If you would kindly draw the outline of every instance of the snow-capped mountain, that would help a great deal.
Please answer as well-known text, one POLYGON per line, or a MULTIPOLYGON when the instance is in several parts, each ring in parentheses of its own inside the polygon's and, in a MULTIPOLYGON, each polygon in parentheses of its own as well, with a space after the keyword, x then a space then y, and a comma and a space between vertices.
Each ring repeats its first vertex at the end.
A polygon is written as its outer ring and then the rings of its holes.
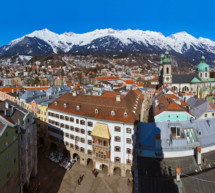
POLYGON ((178 33, 165 37, 162 33, 150 31, 132 30, 131 29, 125 30, 102 29, 82 34, 69 33, 57 34, 46 29, 43 29, 24 36, 11 42, 7 45, 0 47, 0 56, 13 55, 17 55, 21 54, 26 55, 45 55, 55 53, 117 53, 121 52, 132 53, 160 53, 168 49, 173 54, 182 55, 182 57, 186 57, 195 60, 196 57, 200 57, 203 53, 210 60, 214 62, 215 60, 215 42, 205 38, 200 37, 198 39, 185 32, 178 33))

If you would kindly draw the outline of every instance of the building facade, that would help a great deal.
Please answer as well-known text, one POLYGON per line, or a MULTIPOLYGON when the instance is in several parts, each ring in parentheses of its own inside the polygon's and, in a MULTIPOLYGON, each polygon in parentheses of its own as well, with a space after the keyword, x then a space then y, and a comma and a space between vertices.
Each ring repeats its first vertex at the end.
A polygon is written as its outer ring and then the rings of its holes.
POLYGON ((140 91, 136 90, 134 91, 130 91, 125 97, 115 94, 105 94, 101 96, 85 95, 79 95, 68 93, 53 101, 48 108, 48 137, 50 143, 54 143, 58 146, 66 147, 69 151, 71 156, 78 155, 82 164, 86 165, 89 161, 93 161, 93 168, 100 170, 106 169, 110 175, 117 171, 123 176, 130 173, 132 169, 133 151, 135 143, 135 133, 138 125, 143 98, 143 96, 140 91))
POLYGON ((1 162, 0 167, 0 192, 3 193, 7 193, 11 192, 18 193, 20 189, 19 182, 19 160, 18 139, 18 128, 16 127, 12 127, 6 124, 4 124, 0 122, 0 158, 1 162))

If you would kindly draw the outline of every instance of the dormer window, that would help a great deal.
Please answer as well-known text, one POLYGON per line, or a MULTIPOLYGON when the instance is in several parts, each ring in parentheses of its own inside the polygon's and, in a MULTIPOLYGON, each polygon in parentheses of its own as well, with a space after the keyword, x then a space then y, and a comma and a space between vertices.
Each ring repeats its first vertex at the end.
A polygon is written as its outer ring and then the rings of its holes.
POLYGON ((76 108, 77 111, 81 110, 80 109, 80 105, 77 105, 76 108))
POLYGON ((56 100, 54 104, 55 104, 56 107, 58 104, 58 102, 56 100))
POLYGON ((127 117, 127 112, 124 112, 124 117, 127 117))
POLYGON ((97 110, 99 109, 95 109, 95 114, 98 114, 99 111, 97 110))
POLYGON ((66 103, 64 103, 64 108, 67 108, 68 106, 68 104, 66 103))
POLYGON ((115 111, 112 110, 111 112, 111 116, 115 116, 115 111))

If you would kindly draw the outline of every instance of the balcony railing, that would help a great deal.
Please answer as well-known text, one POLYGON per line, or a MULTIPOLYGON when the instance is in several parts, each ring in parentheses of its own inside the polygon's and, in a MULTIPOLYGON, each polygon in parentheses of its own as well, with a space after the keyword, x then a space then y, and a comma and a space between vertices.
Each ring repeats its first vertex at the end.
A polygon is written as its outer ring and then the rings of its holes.
POLYGON ((94 160, 99 162, 108 163, 110 162, 110 159, 108 158, 105 159, 100 157, 96 157, 94 154, 93 159, 94 160))
POLYGON ((101 150, 108 151, 110 151, 110 146, 105 146, 93 143, 93 145, 92 143, 93 148, 97 148, 101 150))

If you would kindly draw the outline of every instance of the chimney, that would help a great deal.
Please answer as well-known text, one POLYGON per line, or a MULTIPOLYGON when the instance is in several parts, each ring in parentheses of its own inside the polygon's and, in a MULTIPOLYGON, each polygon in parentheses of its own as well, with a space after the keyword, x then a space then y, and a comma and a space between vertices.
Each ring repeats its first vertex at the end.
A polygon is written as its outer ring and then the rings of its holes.
POLYGON ((5 108, 8 109, 9 109, 9 103, 7 101, 5 104, 5 108))
POLYGON ((73 96, 76 96, 77 95, 76 91, 73 91, 73 96))
POLYGON ((120 102, 121 100, 120 94, 117 94, 116 97, 116 102, 120 102))

